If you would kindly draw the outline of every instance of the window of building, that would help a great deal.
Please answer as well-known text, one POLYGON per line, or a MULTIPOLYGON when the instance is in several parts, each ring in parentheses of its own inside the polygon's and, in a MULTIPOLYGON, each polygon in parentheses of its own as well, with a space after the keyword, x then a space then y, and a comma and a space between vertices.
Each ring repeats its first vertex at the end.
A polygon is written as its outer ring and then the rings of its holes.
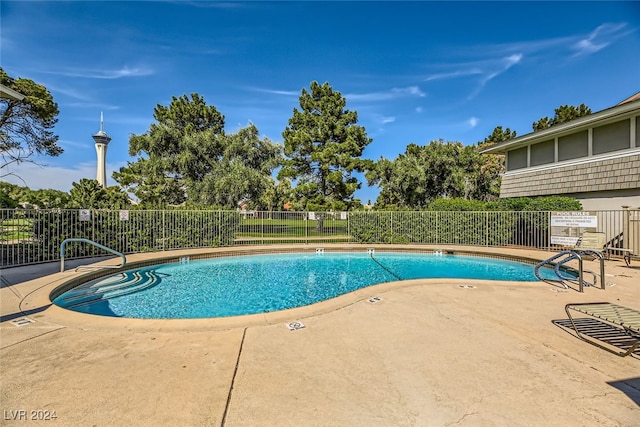
POLYGON ((531 145, 530 150, 530 166, 534 166, 551 163, 555 162, 555 142, 554 139, 531 145))
POLYGON ((593 130, 592 143, 592 152, 594 155, 604 153, 631 148, 630 147, 630 119, 621 121, 594 128, 593 130))
POLYGON ((579 158, 588 156, 588 131, 584 130, 576 133, 564 136, 558 138, 558 161, 561 161, 579 158))
POLYGON ((519 169, 527 167, 527 147, 523 147, 518 149, 507 151, 507 170, 512 170, 519 169))

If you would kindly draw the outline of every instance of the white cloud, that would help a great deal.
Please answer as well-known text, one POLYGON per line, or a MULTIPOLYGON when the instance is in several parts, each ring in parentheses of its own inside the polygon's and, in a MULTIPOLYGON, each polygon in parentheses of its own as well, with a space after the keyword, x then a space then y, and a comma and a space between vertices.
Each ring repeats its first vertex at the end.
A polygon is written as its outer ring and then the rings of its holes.
POLYGON ((93 99, 87 95, 85 91, 79 90, 73 87, 60 86, 53 83, 47 83, 46 86, 50 92, 54 95, 61 94, 70 98, 85 102, 93 102, 93 99))
MULTIPOLYGON (((510 55, 516 52, 520 52, 529 57, 535 56, 539 58, 555 58, 559 55, 564 56, 568 49, 587 54, 595 52, 609 45, 615 41, 636 31, 635 29, 629 29, 627 23, 603 23, 588 34, 576 34, 559 37, 543 39, 479 46, 475 45, 469 48, 471 52, 462 46, 456 47, 456 52, 467 54, 474 54, 489 58, 510 55)), ((483 70, 482 62, 478 62, 478 69, 483 70)))
POLYGON ((472 117, 468 119, 467 122, 466 122, 469 127, 474 128, 476 127, 479 122, 479 119, 475 117, 472 117))
POLYGON ((372 113, 364 120, 375 126, 378 126, 380 131, 386 124, 392 123, 396 121, 396 116, 387 116, 377 113, 372 113))
POLYGON ((402 88, 392 88, 388 91, 382 92, 374 92, 359 94, 349 94, 343 95, 350 101, 377 101, 394 99, 404 97, 424 97, 427 95, 417 86, 409 86, 402 88))
POLYGON ((129 68, 127 65, 119 69, 71 69, 59 71, 47 71, 47 73, 52 74, 61 75, 69 77, 91 78, 98 79, 117 79, 125 77, 135 77, 146 76, 154 74, 153 70, 149 68, 129 68))
POLYGON ((391 92, 395 94, 416 96, 420 97, 424 97, 427 95, 423 92, 422 92, 418 86, 408 86, 410 87, 402 88, 392 88, 391 92))
POLYGON ((441 64, 439 68, 446 70, 426 76, 424 81, 459 78, 471 76, 478 76, 478 84, 467 98, 470 99, 476 96, 488 82, 506 72, 516 65, 524 64, 524 58, 529 59, 529 63, 557 63, 559 57, 565 58, 569 57, 568 52, 574 51, 573 56, 586 55, 597 52, 608 46, 618 39, 633 33, 635 29, 629 29, 626 23, 605 23, 600 25, 591 32, 585 35, 583 34, 513 43, 508 43, 480 46, 473 46, 473 51, 469 52, 465 47, 456 47, 457 54, 471 54, 479 58, 478 60, 462 63, 441 64))
POLYGON ((608 43, 594 44, 592 40, 588 39, 584 39, 577 42, 574 46, 577 51, 577 54, 584 54, 593 53, 598 51, 602 49, 608 45, 608 43))
POLYGON ((486 75, 482 80, 482 85, 486 84, 487 82, 505 72, 515 65, 522 61, 523 55, 522 53, 517 53, 501 59, 499 62, 499 68, 496 70, 486 75))
POLYGON ((70 98, 70 100, 56 101, 60 104, 70 108, 99 108, 102 110, 116 110, 120 108, 119 106, 111 104, 106 104, 89 96, 87 91, 78 90, 74 87, 71 87, 47 82, 45 85, 54 97, 55 99, 59 99, 58 96, 62 95, 64 97, 70 98))
POLYGON ((470 99, 476 96, 488 82, 504 73, 514 66, 522 62, 524 55, 521 51, 504 56, 489 58, 469 63, 453 64, 445 64, 441 67, 450 68, 454 70, 430 75, 423 80, 428 81, 469 77, 476 77, 477 85, 467 98, 470 99))
MULTIPOLYGON (((0 176, 9 173, 14 174, 1 177, 3 181, 22 186, 26 186, 33 190, 44 189, 53 189, 68 192, 72 187, 72 182, 78 182, 83 178, 96 179, 96 162, 81 163, 72 168, 57 166, 43 166, 28 162, 24 162, 19 165, 14 165, 8 166, 0 170, 0 176)), ((117 185, 110 176, 112 172, 118 170, 127 163, 125 162, 115 164, 107 164, 107 185, 117 185)))
POLYGON ((483 71, 479 68, 469 68, 471 69, 452 71, 453 72, 434 74, 429 76, 425 78, 425 81, 429 81, 447 79, 462 77, 467 76, 483 74, 483 71))
POLYGON ((606 23, 599 26, 584 38, 577 41, 572 47, 576 51, 576 55, 579 55, 595 53, 611 44, 611 42, 622 35, 626 35, 620 31, 625 28, 626 24, 616 24, 606 23))
POLYGON ((505 68, 506 69, 508 69, 522 61, 523 55, 522 53, 517 53, 512 55, 508 57, 504 58, 505 68))
POLYGON ((72 102, 68 103, 64 103, 65 106, 71 108, 98 108, 102 110, 107 110, 111 111, 120 109, 120 107, 115 105, 111 105, 102 103, 92 102, 72 102))
POLYGON ((474 98, 484 87, 488 82, 508 71, 508 70, 522 61, 524 55, 521 53, 516 53, 509 56, 501 58, 495 61, 491 67, 487 67, 487 70, 480 80, 477 87, 473 90, 467 98, 470 99, 474 98))
POLYGON ((60 139, 57 141, 57 145, 58 145, 66 151, 67 150, 74 150, 76 149, 87 150, 88 145, 88 141, 90 141, 90 135, 86 142, 67 139, 60 139))
MULTIPOLYGON (((428 96, 417 86, 407 86, 409 87, 392 88, 387 91, 364 93, 359 93, 342 94, 349 101, 377 101, 395 99, 405 97, 423 97, 428 96)), ((248 88, 248 89, 264 93, 268 93, 277 95, 292 96, 300 97, 301 91, 290 91, 270 89, 252 88, 248 88)))
POLYGON ((273 89, 269 89, 255 88, 249 87, 246 89, 263 93, 267 93, 276 95, 293 96, 300 96, 301 92, 302 91, 289 91, 273 89))

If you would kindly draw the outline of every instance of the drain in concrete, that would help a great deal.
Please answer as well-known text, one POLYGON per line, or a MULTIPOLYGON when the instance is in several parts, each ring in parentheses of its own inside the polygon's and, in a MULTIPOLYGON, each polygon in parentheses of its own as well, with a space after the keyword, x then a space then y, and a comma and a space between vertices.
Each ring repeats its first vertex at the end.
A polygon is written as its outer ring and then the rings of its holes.
POLYGON ((24 318, 20 318, 12 320, 11 322, 14 326, 19 327, 35 323, 35 321, 27 317, 22 317, 24 318))
POLYGON ((294 331, 298 330, 303 329, 306 327, 302 322, 298 321, 294 321, 286 324, 289 330, 294 331))

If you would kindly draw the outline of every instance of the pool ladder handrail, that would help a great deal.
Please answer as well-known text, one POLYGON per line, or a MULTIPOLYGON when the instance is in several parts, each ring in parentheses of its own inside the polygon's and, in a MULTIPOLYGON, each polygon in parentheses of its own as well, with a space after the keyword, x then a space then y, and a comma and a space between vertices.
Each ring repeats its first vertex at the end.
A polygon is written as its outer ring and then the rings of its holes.
POLYGON ((538 279, 543 280, 539 273, 539 269, 546 264, 552 265, 555 273, 562 280, 576 281, 573 279, 565 276, 560 273, 560 266, 565 263, 578 258, 578 276, 579 292, 584 292, 584 284, 585 282, 583 277, 585 272, 593 275, 594 280, 593 284, 595 287, 597 280, 597 275, 593 272, 589 270, 584 270, 582 255, 592 255, 600 259, 601 290, 605 290, 605 280, 604 257, 600 252, 592 250, 572 251, 574 250, 565 250, 539 263, 535 267, 534 272, 538 279), (553 261, 565 255, 569 255, 568 257, 554 264, 553 261))
MULTIPOLYGON (((594 256, 599 259, 600 269, 600 279, 601 284, 600 288, 603 290, 606 290, 605 275, 605 271, 604 256, 601 251, 590 249, 586 249, 584 250, 579 250, 578 253, 581 256, 586 255, 590 255, 594 256)), ((584 270, 594 276, 594 287, 596 284, 596 274, 593 272, 588 270, 584 270)))
POLYGON ((72 242, 81 242, 90 244, 99 248, 105 250, 122 258, 122 263, 116 266, 109 265, 103 266, 96 266, 84 265, 76 267, 76 271, 79 268, 86 268, 109 269, 115 269, 120 268, 126 265, 126 256, 122 253, 108 247, 100 244, 89 239, 83 238, 68 238, 63 241, 60 246, 60 272, 64 272, 65 268, 65 247, 67 243, 72 242))

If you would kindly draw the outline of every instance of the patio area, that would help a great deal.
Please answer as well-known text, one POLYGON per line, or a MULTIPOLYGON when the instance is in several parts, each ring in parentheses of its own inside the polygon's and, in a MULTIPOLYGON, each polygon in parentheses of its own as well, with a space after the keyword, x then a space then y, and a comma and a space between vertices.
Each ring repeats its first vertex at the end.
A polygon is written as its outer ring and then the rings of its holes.
MULTIPOLYGON (((583 293, 542 282, 502 282, 450 279, 413 280, 373 286, 330 301, 284 312, 225 319, 165 320, 136 320, 95 316, 70 312, 47 303, 48 292, 78 273, 71 270, 32 279, 25 266, 23 282, 15 272, 5 271, 1 292, 0 355, 2 370, 1 402, 4 426, 43 422, 32 417, 56 414, 46 425, 143 426, 556 426, 637 426, 640 419, 640 355, 622 358, 580 340, 574 333, 552 322, 567 318, 564 308, 567 303, 606 301, 640 309, 640 263, 626 267, 622 259, 606 261, 606 291, 588 286, 583 293), (290 330, 287 323, 299 320, 305 328, 290 330)), ((544 260, 550 252, 482 248, 486 251, 544 260)), ((585 261, 585 268, 598 272, 596 261, 585 261)), ((134 261, 150 254, 131 256, 134 261)))

